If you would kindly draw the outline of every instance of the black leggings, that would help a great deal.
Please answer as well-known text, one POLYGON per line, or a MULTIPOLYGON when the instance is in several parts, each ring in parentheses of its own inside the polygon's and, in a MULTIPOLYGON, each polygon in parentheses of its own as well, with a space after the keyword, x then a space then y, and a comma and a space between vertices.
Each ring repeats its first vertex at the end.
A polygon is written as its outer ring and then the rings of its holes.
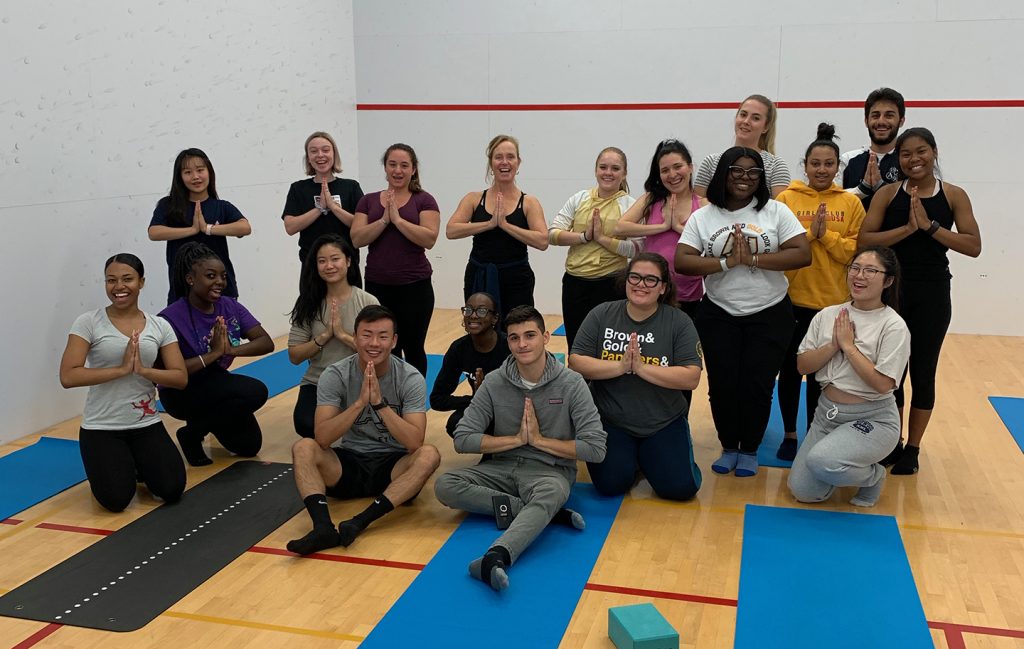
POLYGON ((617 273, 612 275, 598 278, 581 278, 573 276, 566 272, 562 279, 562 311, 568 347, 571 354, 573 342, 582 323, 585 318, 593 308, 607 301, 625 299, 624 287, 621 283, 621 275, 617 273))
MULTIPOLYGON (((904 278, 900 299, 900 313, 911 333, 911 353, 908 366, 912 389, 911 407, 918 409, 933 410, 935 402, 935 381, 941 349, 951 318, 950 281, 941 279, 922 281, 909 281, 904 278)), ((896 403, 900 409, 904 406, 904 384, 907 374, 906 370, 895 393, 896 403)))
POLYGON ((633 486, 638 470, 642 472, 657 495, 662 499, 682 501, 692 499, 700 487, 702 478, 700 470, 694 461, 692 440, 687 419, 683 416, 671 422, 660 430, 647 437, 635 437, 626 429, 614 426, 602 420, 607 436, 607 453, 602 463, 588 463, 588 469, 595 488, 601 494, 610 496, 626 494, 633 486))
MULTIPOLYGON (((797 369, 797 351, 808 330, 812 319, 820 311, 793 305, 795 326, 779 376, 778 385, 779 406, 785 432, 796 432, 800 390, 803 377, 797 369)), ((806 432, 810 427, 821 391, 820 386, 813 374, 807 376, 806 387, 806 432)))
POLYGON ((168 414, 187 423, 189 437, 201 440, 211 432, 224 448, 237 455, 245 457, 255 456, 262 447, 262 431, 254 414, 268 399, 268 388, 258 379, 230 372, 215 364, 189 376, 188 386, 183 390, 160 388, 160 398, 168 414))
POLYGON ((366 290, 379 299, 380 305, 388 307, 396 316, 397 344, 391 353, 403 359, 414 367, 425 377, 427 372, 427 357, 424 349, 426 337, 434 307, 434 293, 430 277, 404 285, 385 285, 370 281, 366 281, 366 290))
MULTIPOLYGON (((534 306, 535 275, 527 260, 521 262, 514 262, 508 265, 498 264, 497 276, 498 286, 498 295, 493 295, 498 301, 499 320, 497 328, 503 330, 505 317, 512 308, 522 305, 534 306)), ((464 300, 474 293, 487 290, 486 284, 477 284, 477 274, 480 266, 471 259, 467 264, 464 276, 464 300)))
POLYGON ((317 385, 301 384, 299 387, 299 392, 293 412, 293 423, 296 433, 302 437, 313 438, 315 431, 315 413, 317 405, 317 385))
POLYGON ((105 508, 113 512, 122 512, 134 497, 138 479, 142 480, 153 495, 167 502, 175 502, 180 499, 186 484, 185 467, 177 448, 170 439, 162 421, 143 428, 123 430, 93 430, 81 428, 79 435, 80 450, 87 478, 94 497, 105 508))
POLYGON ((744 317, 731 315, 707 297, 702 301, 695 324, 699 334, 708 376, 709 398, 714 422, 723 448, 751 453, 757 451, 769 420, 776 377, 781 367, 794 325, 791 303, 787 295, 780 303, 744 317))

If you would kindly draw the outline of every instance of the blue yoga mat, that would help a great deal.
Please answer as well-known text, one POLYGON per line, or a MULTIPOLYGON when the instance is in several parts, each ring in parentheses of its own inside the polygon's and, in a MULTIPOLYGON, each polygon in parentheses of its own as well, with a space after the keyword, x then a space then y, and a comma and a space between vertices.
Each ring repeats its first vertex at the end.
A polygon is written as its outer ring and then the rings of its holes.
MULTIPOLYGON (((434 383, 442 365, 443 355, 433 354, 428 354, 427 358, 428 362, 426 381, 427 408, 430 408, 429 396, 433 389, 434 383)), ((466 378, 463 374, 459 379, 459 384, 466 378)))
POLYGON ((1006 397, 994 397, 989 397, 990 402, 1011 435, 1017 443, 1022 452, 1024 452, 1024 398, 1006 397))
MULTIPOLYGON (((761 444, 758 450, 758 461, 761 466, 780 467, 788 468, 792 465, 791 461, 779 460, 775 454, 784 437, 784 428, 779 406, 778 389, 778 383, 776 383, 770 418, 761 444)), ((801 443, 806 433, 806 402, 805 385, 801 385, 799 405, 797 419, 797 436, 801 443)))
POLYGON ((501 533, 496 529, 493 517, 469 515, 361 645, 362 649, 405 647, 516 649, 557 646, 566 629, 621 503, 621 498, 600 497, 591 484, 574 485, 568 506, 584 515, 588 527, 582 532, 557 525, 549 526, 509 570, 510 588, 500 593, 468 575, 468 564, 484 553, 501 533))
POLYGON ((861 649, 878 646, 929 649, 934 647, 895 519, 887 516, 747 505, 745 509, 735 648, 780 649, 861 649))
POLYGON ((562 337, 566 336, 566 333, 564 324, 562 324, 552 332, 552 336, 562 336, 562 337))
POLYGON ((0 457, 0 521, 5 519, 53 496, 83 481, 86 477, 77 441, 46 437, 41 437, 35 444, 0 457))

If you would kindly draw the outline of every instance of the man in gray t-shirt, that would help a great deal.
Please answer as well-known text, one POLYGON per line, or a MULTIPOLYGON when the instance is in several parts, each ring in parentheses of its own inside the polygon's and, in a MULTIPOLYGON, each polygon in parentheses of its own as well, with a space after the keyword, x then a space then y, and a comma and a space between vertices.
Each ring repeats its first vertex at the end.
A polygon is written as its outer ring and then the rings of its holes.
POLYGON ((356 316, 354 339, 356 354, 329 366, 319 378, 314 438, 303 438, 294 444, 292 452, 296 483, 313 523, 313 530, 303 538, 290 541, 287 545, 289 551, 304 555, 339 545, 348 546, 371 523, 401 504, 415 497, 439 465, 440 457, 436 448, 424 443, 426 424, 426 389, 424 380, 417 370, 391 354, 397 342, 394 314, 385 307, 370 304, 356 316), (377 497, 364 511, 335 528, 327 506, 327 495, 338 498, 377 497))

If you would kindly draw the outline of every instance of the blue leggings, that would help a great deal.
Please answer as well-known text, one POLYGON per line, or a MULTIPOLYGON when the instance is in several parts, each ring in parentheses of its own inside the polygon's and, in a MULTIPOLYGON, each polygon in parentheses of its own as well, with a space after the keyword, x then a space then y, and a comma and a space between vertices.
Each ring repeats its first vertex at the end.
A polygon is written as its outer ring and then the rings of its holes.
POLYGON ((607 452, 604 462, 587 464, 596 490, 605 495, 620 495, 626 493, 634 484, 637 470, 642 472, 657 495, 662 499, 682 501, 692 499, 700 488, 702 475, 694 460, 692 440, 686 416, 681 416, 649 437, 635 437, 625 429, 603 422, 607 435, 607 452))

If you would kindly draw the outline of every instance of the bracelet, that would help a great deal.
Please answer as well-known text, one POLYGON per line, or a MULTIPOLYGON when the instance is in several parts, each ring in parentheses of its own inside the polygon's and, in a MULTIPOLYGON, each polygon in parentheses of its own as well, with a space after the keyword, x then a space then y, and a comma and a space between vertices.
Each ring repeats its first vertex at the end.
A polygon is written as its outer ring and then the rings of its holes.
POLYGON ((213 225, 211 224, 207 224, 206 228, 206 232, 205 230, 207 236, 212 236, 212 229, 213 225))
POLYGON ((583 243, 589 242, 589 238, 588 240, 585 230, 584 232, 581 232, 581 238, 583 243))
POLYGON ((725 272, 729 270, 726 257, 720 257, 720 264, 722 272, 725 272))
POLYGON ((754 253, 752 263, 749 267, 749 269, 751 273, 755 272, 758 268, 758 255, 754 253))
POLYGON ((927 233, 930 236, 934 236, 935 232, 941 228, 940 224, 935 220, 931 220, 931 226, 928 228, 927 233))
POLYGON ((874 193, 875 189, 862 180, 858 185, 858 189, 865 195, 870 195, 874 193))
POLYGON ((320 352, 322 352, 324 348, 324 346, 320 344, 317 340, 315 336, 311 339, 318 348, 320 352))
POLYGON ((198 357, 201 363, 203 368, 205 369, 207 366, 204 359, 202 354, 201 353, 198 357))

